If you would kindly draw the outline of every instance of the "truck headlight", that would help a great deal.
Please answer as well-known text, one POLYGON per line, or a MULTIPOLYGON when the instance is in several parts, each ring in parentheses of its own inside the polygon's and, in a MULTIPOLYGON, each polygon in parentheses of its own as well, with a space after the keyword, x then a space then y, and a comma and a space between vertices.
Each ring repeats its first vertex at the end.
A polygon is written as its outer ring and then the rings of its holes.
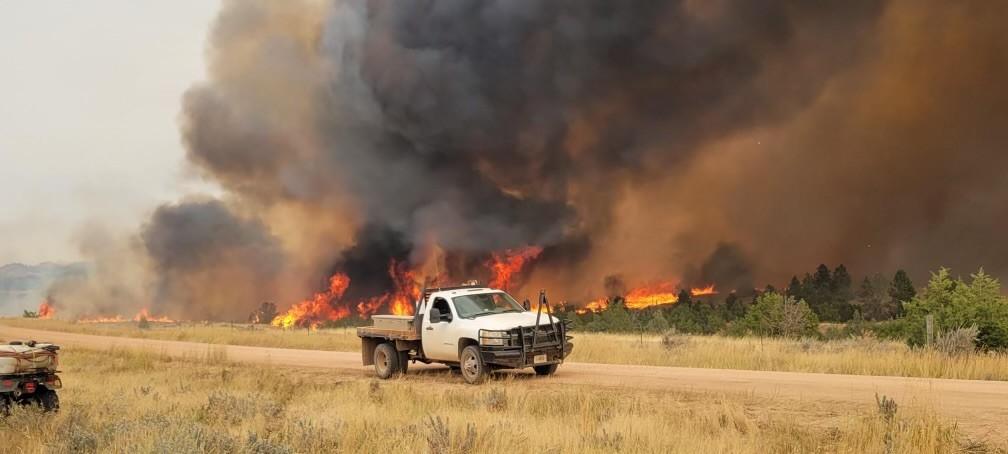
POLYGON ((480 341, 481 345, 494 346, 504 346, 508 345, 508 341, 510 338, 510 334, 505 331, 480 331, 480 341))

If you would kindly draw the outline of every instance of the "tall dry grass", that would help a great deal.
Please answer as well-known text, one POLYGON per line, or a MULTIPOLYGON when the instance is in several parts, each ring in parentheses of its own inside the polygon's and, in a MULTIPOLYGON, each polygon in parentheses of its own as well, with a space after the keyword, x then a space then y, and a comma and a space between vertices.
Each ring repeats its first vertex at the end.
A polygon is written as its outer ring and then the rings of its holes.
POLYGON ((59 320, 47 320, 16 318, 0 318, 0 324, 24 328, 50 330, 83 334, 152 339, 212 343, 216 344, 342 351, 354 351, 360 348, 360 341, 354 328, 346 328, 311 330, 303 329, 285 330, 268 326, 243 324, 185 322, 174 324, 151 323, 149 328, 141 330, 136 322, 110 323, 81 323, 59 320))
POLYGON ((956 425, 941 420, 932 413, 900 408, 890 415, 871 407, 840 407, 746 396, 602 389, 550 384, 549 380, 502 379, 481 387, 463 385, 447 373, 424 373, 382 383, 355 374, 339 375, 326 371, 254 367, 219 363, 220 358, 177 360, 151 353, 66 350, 63 356, 65 390, 61 391, 62 411, 54 416, 21 409, 0 422, 0 451, 33 453, 54 452, 191 453, 400 452, 471 453, 522 452, 589 453, 632 452, 702 453, 709 452, 756 453, 840 452, 938 453, 995 448, 962 436, 956 425))
POLYGON ((573 357, 574 361, 624 364, 801 372, 990 380, 1008 380, 1008 355, 991 353, 950 354, 930 349, 911 348, 904 343, 867 337, 828 341, 813 339, 794 339, 710 336, 682 336, 680 341, 671 345, 662 342, 661 336, 636 336, 605 334, 577 335, 573 357))
MULTIPOLYGON (((904 343, 866 337, 827 341, 808 339, 739 338, 720 336, 678 336, 672 346, 663 344, 661 336, 588 333, 575 333, 574 348, 570 361, 620 364, 807 372, 989 380, 1008 380, 1008 355, 975 353, 949 354, 934 350, 910 348, 904 343)), ((81 324, 56 320, 0 319, 0 323, 14 326, 92 334, 203 342, 223 344, 344 351, 357 351, 360 345, 354 329, 293 330, 287 331, 268 327, 241 325, 209 325, 155 326, 141 331, 134 323, 118 324, 81 324)))

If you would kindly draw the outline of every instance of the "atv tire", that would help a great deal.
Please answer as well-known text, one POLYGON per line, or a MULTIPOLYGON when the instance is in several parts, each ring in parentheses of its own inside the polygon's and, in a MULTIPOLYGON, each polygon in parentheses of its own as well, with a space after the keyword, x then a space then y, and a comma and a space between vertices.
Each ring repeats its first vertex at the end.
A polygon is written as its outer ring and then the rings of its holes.
POLYGON ((57 394, 54 390, 46 389, 42 389, 37 392, 38 403, 45 412, 58 412, 59 408, 59 399, 57 394))

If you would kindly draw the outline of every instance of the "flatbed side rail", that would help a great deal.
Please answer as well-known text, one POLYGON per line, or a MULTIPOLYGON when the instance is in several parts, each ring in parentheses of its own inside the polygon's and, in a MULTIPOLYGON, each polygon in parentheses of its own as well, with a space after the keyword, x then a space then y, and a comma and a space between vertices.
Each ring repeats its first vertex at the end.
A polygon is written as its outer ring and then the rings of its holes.
POLYGON ((381 338, 391 340, 420 340, 420 335, 413 330, 399 330, 385 329, 370 327, 357 327, 357 333, 358 337, 381 338))

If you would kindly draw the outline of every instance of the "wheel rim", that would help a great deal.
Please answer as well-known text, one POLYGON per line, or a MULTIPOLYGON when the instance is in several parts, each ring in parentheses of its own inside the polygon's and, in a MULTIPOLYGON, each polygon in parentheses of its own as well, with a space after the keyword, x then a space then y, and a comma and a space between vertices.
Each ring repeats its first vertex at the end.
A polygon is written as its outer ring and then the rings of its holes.
POLYGON ((462 368, 467 376, 474 377, 478 375, 480 371, 479 370, 480 365, 477 359, 474 355, 469 352, 464 353, 462 368))
POLYGON ((379 369, 383 372, 388 370, 390 361, 388 355, 383 351, 379 350, 377 353, 376 363, 379 367, 379 369))

